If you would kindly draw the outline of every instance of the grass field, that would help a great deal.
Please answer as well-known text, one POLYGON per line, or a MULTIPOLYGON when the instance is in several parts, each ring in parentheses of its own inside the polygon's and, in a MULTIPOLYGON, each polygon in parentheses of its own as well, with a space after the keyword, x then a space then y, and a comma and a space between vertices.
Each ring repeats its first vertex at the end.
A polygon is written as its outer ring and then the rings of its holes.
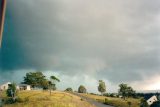
MULTIPOLYGON (((6 105, 3 106, 6 107, 94 107, 94 106, 83 100, 81 100, 81 98, 70 94, 65 92, 60 92, 58 91, 52 92, 52 94, 50 97, 49 92, 37 91, 21 91, 18 93, 19 101, 19 102, 14 104, 6 105)), ((5 94, 1 95, 4 97, 5 97, 5 94)))
POLYGON ((95 95, 87 94, 82 94, 82 95, 93 99, 98 101, 102 102, 106 101, 104 100, 107 99, 107 104, 111 105, 115 107, 129 107, 128 103, 126 102, 131 102, 132 103, 130 107, 141 107, 139 106, 140 102, 140 99, 127 98, 126 100, 120 99, 122 98, 117 98, 107 97, 95 95))

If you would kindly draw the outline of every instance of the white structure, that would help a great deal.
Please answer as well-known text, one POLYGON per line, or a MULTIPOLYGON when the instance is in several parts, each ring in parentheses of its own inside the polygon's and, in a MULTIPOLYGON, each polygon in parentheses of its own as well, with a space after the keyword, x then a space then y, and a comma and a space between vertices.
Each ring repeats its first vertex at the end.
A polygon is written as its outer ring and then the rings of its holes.
POLYGON ((7 90, 9 86, 10 83, 11 85, 11 82, 8 82, 0 86, 0 90, 7 90))
POLYGON ((20 90, 31 90, 31 86, 26 84, 21 84, 17 86, 17 89, 20 90))
POLYGON ((152 96, 149 100, 148 98, 147 102, 149 106, 153 104, 153 103, 158 101, 157 96, 153 95, 155 96, 152 96))

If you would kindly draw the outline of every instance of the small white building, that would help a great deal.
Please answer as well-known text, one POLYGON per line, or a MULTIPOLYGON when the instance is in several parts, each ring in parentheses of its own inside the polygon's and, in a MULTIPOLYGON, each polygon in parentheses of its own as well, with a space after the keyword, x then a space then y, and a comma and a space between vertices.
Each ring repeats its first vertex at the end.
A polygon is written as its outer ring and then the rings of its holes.
POLYGON ((11 85, 11 82, 8 82, 2 85, 0 85, 0 90, 3 90, 1 91, 6 90, 7 90, 9 86, 10 83, 11 85))
POLYGON ((20 90, 31 90, 31 86, 27 84, 21 84, 17 86, 17 89, 20 90))
POLYGON ((153 95, 155 96, 153 96, 147 100, 147 102, 149 106, 153 104, 153 103, 158 101, 157 96, 153 95))

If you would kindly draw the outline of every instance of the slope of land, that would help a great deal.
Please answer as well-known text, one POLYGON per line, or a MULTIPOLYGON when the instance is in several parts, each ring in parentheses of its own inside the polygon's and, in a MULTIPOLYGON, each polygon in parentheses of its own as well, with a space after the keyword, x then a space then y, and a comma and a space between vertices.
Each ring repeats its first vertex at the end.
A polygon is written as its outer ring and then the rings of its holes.
MULTIPOLYGON (((20 91, 18 94, 19 99, 18 103, 8 105, 4 105, 4 107, 94 107, 94 105, 92 105, 86 101, 83 100, 79 97, 68 93, 56 91, 51 93, 53 94, 50 97, 49 92, 45 91, 20 91)), ((5 97, 4 94, 3 97, 5 97)))
POLYGON ((139 106, 140 104, 140 99, 127 98, 126 100, 120 99, 122 98, 117 98, 107 97, 95 95, 87 94, 80 94, 80 95, 93 99, 98 101, 104 103, 105 99, 107 99, 106 102, 108 105, 111 105, 115 107, 129 107, 128 103, 129 102, 131 102, 131 106, 130 107, 141 107, 139 106))

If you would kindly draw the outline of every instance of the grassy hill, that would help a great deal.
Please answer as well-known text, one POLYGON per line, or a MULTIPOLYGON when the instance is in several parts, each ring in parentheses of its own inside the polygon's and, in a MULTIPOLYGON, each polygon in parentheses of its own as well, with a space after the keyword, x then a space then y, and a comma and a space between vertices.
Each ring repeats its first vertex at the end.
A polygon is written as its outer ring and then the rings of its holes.
MULTIPOLYGON (((3 106, 6 107, 95 107, 95 106, 90 104, 84 100, 83 101, 80 97, 64 92, 56 91, 52 92, 52 95, 50 96, 48 91, 20 91, 18 94, 18 102, 14 104, 8 104, 3 106)), ((130 107, 139 107, 140 101, 139 99, 127 98, 129 99, 124 100, 120 98, 116 98, 100 96, 96 95, 86 94, 80 94, 87 97, 88 97, 103 103, 106 100, 104 99, 108 99, 106 101, 107 104, 112 105, 115 107, 129 107, 129 104, 128 106, 127 102, 131 102, 132 103, 130 107)), ((2 95, 3 98, 6 98, 6 96, 4 92, 2 95)))
MULTIPOLYGON (((18 98, 18 103, 8 105, 4 105, 4 107, 94 107, 94 106, 83 100, 81 100, 81 98, 70 94, 65 92, 61 92, 57 91, 53 92, 51 96, 50 97, 49 92, 45 91, 46 92, 40 91, 20 91, 18 94, 19 100, 18 98)), ((3 94, 4 99, 5 98, 5 94, 3 94)))
POLYGON ((107 99, 106 103, 109 105, 111 105, 115 107, 129 107, 128 103, 126 102, 131 102, 132 103, 130 107, 141 107, 139 106, 140 102, 140 99, 127 98, 126 100, 120 99, 122 98, 117 98, 107 97, 95 95, 87 94, 80 94, 89 98, 91 98, 100 102, 104 103, 105 99, 107 99))

